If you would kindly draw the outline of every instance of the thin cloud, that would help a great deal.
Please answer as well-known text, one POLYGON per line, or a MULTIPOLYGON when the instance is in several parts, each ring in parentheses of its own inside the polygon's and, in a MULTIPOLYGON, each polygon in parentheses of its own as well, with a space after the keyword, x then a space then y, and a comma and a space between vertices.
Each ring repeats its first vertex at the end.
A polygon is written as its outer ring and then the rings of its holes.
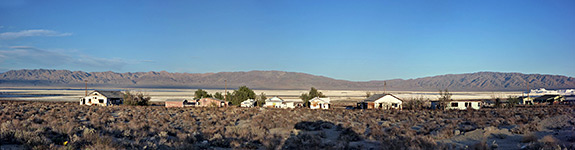
MULTIPOLYGON (((0 63, 5 64, 13 64, 19 66, 28 66, 44 68, 47 67, 51 68, 56 67, 64 66, 65 67, 73 67, 88 68, 112 70, 120 70, 129 63, 125 61, 120 59, 103 58, 91 56, 75 52, 56 51, 46 50, 36 48, 29 46, 13 46, 8 50, 0 50, 0 63)), ((0 66, 3 67, 8 67, 6 66, 0 66)))
POLYGON ((14 39, 24 37, 54 37, 69 36, 73 34, 71 33, 63 33, 51 30, 37 29, 33 30, 25 30, 17 32, 8 32, 0 33, 0 39, 14 39))

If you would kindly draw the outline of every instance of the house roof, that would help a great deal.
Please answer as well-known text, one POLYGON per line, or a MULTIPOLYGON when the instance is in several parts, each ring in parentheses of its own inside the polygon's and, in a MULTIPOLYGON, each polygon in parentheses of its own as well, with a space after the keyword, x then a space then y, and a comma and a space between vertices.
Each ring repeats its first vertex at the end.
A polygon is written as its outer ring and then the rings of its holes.
POLYGON ((90 93, 91 94, 95 92, 97 92, 104 96, 108 98, 123 98, 123 93, 120 91, 106 91, 100 90, 96 90, 90 93))
POLYGON ((283 102, 284 100, 276 96, 274 96, 274 97, 266 99, 265 102, 283 102))
POLYGON ((325 103, 330 103, 330 98, 325 97, 327 98, 314 97, 316 98, 313 98, 309 101, 321 101, 325 103))
POLYGON ((364 100, 364 102, 373 102, 387 95, 389 95, 399 100, 403 101, 403 100, 391 94, 375 94, 371 96, 364 100))

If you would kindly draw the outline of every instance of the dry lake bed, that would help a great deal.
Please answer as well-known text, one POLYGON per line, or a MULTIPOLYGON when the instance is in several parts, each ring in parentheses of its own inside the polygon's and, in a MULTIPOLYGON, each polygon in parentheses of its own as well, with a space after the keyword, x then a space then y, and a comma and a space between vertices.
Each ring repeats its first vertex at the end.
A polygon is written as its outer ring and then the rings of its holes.
MULTIPOLYGON (((49 101, 76 101, 85 95, 85 89, 81 88, 51 87, 47 88, 15 87, 0 87, 0 100, 49 101)), ((191 98, 197 89, 131 89, 109 88, 97 88, 97 90, 123 90, 140 91, 148 94, 152 97, 152 101, 165 101, 166 99, 191 98)), ((334 101, 359 101, 366 98, 366 93, 383 93, 384 91, 345 90, 323 90, 319 89, 323 94, 329 97, 334 101)), ((522 91, 492 91, 488 92, 450 92, 453 94, 452 99, 481 99, 502 98, 506 98, 509 96, 522 96, 522 91)), ((438 91, 386 91, 402 99, 421 98, 433 100, 439 98, 438 91)), ((309 91, 310 90, 253 90, 257 94, 265 93, 267 97, 278 96, 286 100, 299 99, 300 95, 309 91)), ((216 92, 220 92, 224 93, 225 89, 205 89, 208 93, 212 94, 216 92)), ((95 89, 88 89, 89 92, 95 89)), ((231 92, 234 89, 227 89, 231 92)))

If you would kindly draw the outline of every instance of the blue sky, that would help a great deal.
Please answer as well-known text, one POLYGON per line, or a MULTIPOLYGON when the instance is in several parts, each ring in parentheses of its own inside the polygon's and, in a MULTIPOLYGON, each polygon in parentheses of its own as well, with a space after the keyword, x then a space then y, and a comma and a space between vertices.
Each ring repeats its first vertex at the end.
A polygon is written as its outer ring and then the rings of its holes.
POLYGON ((406 79, 445 74, 467 73, 485 71, 555 74, 575 77, 575 0, 535 1, 526 0, 484 1, 356 1, 277 0, 271 1, 261 0, 157 1, 136 0, 84 1, 1 0, 0 5, 0 71, 43 68, 88 71, 136 72, 159 71, 197 73, 263 70, 295 71, 354 81, 381 80, 401 78, 406 79))

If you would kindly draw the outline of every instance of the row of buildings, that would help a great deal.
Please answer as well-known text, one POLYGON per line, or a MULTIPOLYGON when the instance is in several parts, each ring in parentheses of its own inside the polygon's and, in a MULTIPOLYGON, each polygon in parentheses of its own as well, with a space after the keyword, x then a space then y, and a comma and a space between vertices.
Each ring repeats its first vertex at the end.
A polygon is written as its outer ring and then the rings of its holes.
MULTIPOLYGON (((177 99, 169 99, 165 101, 165 106, 168 107, 225 107, 229 106, 229 103, 215 98, 202 98, 197 100, 177 99)), ((299 108, 303 107, 303 100, 285 100, 276 96, 266 99, 262 107, 271 108, 299 108)), ((330 98, 321 98, 317 97, 310 100, 310 109, 330 109, 330 98)), ((240 103, 240 107, 253 107, 257 106, 257 102, 253 99, 248 99, 240 103)))
MULTIPOLYGON (((470 109, 479 109, 482 107, 493 107, 496 105, 509 105, 509 101, 505 99, 495 101, 493 100, 453 100, 446 102, 443 104, 439 101, 430 101, 430 109, 457 109, 461 110, 470 109)), ((403 100, 391 94, 375 94, 356 104, 355 109, 403 109, 403 100)), ((80 105, 87 105, 108 106, 119 105, 123 103, 123 93, 120 91, 104 91, 96 90, 91 92, 84 97, 80 99, 80 105)), ((169 99, 165 101, 165 107, 228 107, 231 103, 215 98, 202 98, 200 99, 169 99)), ((529 96, 519 97, 520 100, 518 104, 528 105, 539 104, 554 104, 558 103, 575 104, 575 95, 561 95, 545 93, 545 94, 538 96, 529 96)), ((300 108, 304 106, 303 101, 300 99, 285 100, 276 96, 265 100, 263 107, 270 108, 300 108)), ((331 102, 330 98, 324 98, 316 97, 308 101, 310 109, 331 109, 331 102)), ((253 99, 249 99, 241 102, 240 107, 252 107, 257 106, 257 102, 253 99)), ((572 93, 573 90, 565 90, 567 91, 562 93, 572 93)))

